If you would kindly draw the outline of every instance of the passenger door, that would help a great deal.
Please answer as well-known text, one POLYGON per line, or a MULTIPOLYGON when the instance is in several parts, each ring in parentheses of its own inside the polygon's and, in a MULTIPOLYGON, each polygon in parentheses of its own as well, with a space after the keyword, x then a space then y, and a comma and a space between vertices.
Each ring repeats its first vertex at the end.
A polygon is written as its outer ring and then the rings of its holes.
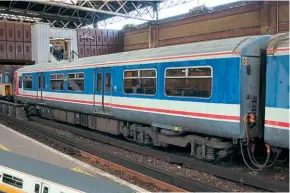
POLYGON ((112 101, 112 68, 97 68, 99 69, 95 69, 95 77, 96 85, 94 91, 95 89, 94 100, 94 112, 97 113, 110 114, 110 110, 112 101))
POLYGON ((37 78, 38 76, 37 94, 37 98, 42 100, 43 98, 43 89, 45 89, 45 77, 43 72, 39 72, 37 78))

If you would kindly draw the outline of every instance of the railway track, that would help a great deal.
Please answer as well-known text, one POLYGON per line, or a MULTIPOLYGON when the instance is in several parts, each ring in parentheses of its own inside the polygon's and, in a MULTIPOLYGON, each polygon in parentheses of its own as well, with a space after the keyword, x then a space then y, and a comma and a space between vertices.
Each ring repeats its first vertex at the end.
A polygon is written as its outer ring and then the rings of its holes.
POLYGON ((25 121, 18 120, 9 116, 5 115, 0 115, 0 121, 4 123, 13 129, 17 128, 21 128, 22 131, 27 133, 33 134, 54 140, 72 147, 79 150, 83 156, 98 160, 106 160, 116 167, 118 164, 120 169, 128 168, 126 172, 131 171, 130 175, 135 175, 135 177, 140 177, 144 179, 144 175, 147 176, 147 180, 159 187, 164 188, 170 191, 175 192, 185 191, 198 192, 224 192, 228 191, 223 189, 214 187, 210 185, 201 183, 192 179, 182 177, 147 166, 145 166, 122 157, 117 156, 112 153, 101 150, 93 147, 93 146, 77 142, 67 137, 62 136, 58 134, 52 133, 43 127, 33 124, 33 122, 25 121))
POLYGON ((86 130, 60 123, 44 119, 34 117, 33 119, 44 124, 58 128, 69 132, 73 134, 94 140, 111 145, 118 147, 134 152, 138 153, 168 162, 181 164, 186 167, 217 176, 218 177, 222 178, 243 184, 258 188, 263 190, 275 192, 289 192, 289 184, 285 182, 281 181, 276 181, 259 176, 252 176, 247 173, 234 171, 232 169, 200 161, 190 158, 161 151, 156 150, 151 148, 142 146, 128 142, 118 139, 109 137, 109 136, 92 131, 86 130))

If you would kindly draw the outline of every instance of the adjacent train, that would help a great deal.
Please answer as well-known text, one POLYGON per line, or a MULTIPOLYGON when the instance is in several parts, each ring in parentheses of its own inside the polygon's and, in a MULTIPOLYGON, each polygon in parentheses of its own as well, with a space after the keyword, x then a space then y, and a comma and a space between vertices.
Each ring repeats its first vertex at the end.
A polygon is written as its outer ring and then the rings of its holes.
POLYGON ((96 177, 90 176, 76 172, 33 159, 14 153, 0 150, 0 192, 3 193, 103 193, 107 192, 114 193, 129 193, 138 192, 138 191, 126 186, 101 177, 96 177))
POLYGON ((14 98, 16 102, 36 106, 39 110, 40 116, 73 124, 79 124, 96 130, 118 135, 122 135, 129 139, 145 145, 190 147, 190 154, 195 157, 209 161, 225 157, 241 147, 243 158, 245 149, 251 161, 252 167, 261 168, 268 164, 258 164, 255 158, 255 143, 261 140, 266 143, 267 157, 269 162, 270 152, 278 156, 283 149, 289 149, 289 33, 272 36, 267 35, 240 37, 200 42, 120 53, 60 62, 34 65, 21 68, 14 73, 14 98))
POLYGON ((3 99, 7 101, 11 101, 13 98, 12 83, 13 85, 13 73, 9 72, 3 72, 1 73, 0 74, 0 99, 3 99))

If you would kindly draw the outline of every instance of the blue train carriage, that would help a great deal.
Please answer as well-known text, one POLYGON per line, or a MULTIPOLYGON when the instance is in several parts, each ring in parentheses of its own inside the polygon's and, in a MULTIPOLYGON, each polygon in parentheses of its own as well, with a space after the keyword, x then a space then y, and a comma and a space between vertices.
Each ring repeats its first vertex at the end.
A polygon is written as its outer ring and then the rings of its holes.
POLYGON ((164 146, 173 145, 183 147, 190 146, 192 156, 211 161, 218 157, 225 157, 239 139, 262 137, 262 132, 259 128, 259 97, 259 68, 261 64, 261 49, 266 50, 270 36, 259 36, 241 37, 142 50, 80 59, 70 62, 39 64, 25 67, 16 71, 15 75, 18 82, 16 86, 16 101, 40 106, 40 114, 44 117, 75 124, 80 124, 93 129, 124 136, 129 139, 148 145, 164 146), (245 133, 244 119, 249 116, 254 116, 250 131, 245 133))
POLYGON ((267 60, 266 83, 266 99, 265 122, 265 132, 264 136, 265 142, 277 147, 287 148, 289 149, 289 88, 289 32, 284 34, 278 34, 272 37, 269 44, 267 51, 267 60))
POLYGON ((101 177, 95 177, 73 171, 36 160, 14 153, 0 150, 0 192, 3 193, 70 193, 110 193, 132 193, 137 191, 128 187, 101 177))

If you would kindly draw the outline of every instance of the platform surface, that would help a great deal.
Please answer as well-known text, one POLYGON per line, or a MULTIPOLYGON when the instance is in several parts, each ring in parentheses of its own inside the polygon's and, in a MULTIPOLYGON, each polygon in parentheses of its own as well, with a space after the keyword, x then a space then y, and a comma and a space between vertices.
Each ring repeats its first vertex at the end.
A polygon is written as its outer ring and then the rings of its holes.
POLYGON ((31 158, 44 162, 55 165, 60 167, 65 168, 99 178, 101 177, 115 182, 120 184, 125 185, 138 192, 149 192, 137 186, 127 182, 117 177, 107 173, 97 168, 91 166, 87 164, 69 156, 58 151, 35 140, 28 137, 5 126, 0 124, 0 149, 1 149, 22 155, 31 158))

